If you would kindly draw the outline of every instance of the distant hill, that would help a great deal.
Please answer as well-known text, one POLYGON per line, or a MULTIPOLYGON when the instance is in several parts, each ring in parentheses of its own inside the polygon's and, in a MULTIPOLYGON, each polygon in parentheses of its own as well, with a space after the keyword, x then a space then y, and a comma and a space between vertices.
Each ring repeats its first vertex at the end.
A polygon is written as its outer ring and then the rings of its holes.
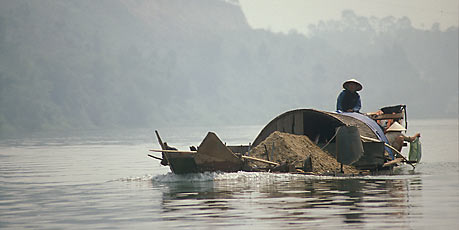
POLYGON ((458 27, 442 31, 435 26, 428 30, 413 29, 408 18, 364 18, 347 10, 339 21, 331 21, 309 26, 312 32, 308 37, 297 33, 279 34, 250 28, 237 1, 209 0, 140 0, 132 1, 110 0, 49 1, 17 0, 13 1, 1 0, 0 5, 0 136, 4 137, 45 130, 59 130, 111 128, 156 127, 168 125, 263 124, 283 111, 299 107, 333 110, 343 80, 356 77, 364 83, 362 94, 363 111, 373 111, 384 105, 406 103, 411 117, 458 117, 458 27))

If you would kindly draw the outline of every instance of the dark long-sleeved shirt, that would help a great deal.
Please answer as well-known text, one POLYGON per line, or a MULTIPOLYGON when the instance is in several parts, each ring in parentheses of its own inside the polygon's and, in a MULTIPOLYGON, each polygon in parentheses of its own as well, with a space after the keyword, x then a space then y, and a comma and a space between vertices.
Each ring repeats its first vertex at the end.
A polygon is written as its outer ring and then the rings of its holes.
POLYGON ((350 109, 352 109, 352 112, 359 112, 361 108, 361 102, 360 95, 356 92, 352 92, 348 90, 344 89, 339 95, 337 99, 337 111, 346 112, 350 109))

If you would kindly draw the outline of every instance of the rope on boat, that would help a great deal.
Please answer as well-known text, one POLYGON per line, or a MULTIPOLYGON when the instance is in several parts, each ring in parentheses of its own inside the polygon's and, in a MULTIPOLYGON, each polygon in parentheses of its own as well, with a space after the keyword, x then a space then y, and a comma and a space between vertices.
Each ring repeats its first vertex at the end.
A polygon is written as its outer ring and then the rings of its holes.
POLYGON ((322 147, 320 149, 322 150, 330 144, 332 140, 336 137, 338 132, 335 132, 334 136, 322 147))

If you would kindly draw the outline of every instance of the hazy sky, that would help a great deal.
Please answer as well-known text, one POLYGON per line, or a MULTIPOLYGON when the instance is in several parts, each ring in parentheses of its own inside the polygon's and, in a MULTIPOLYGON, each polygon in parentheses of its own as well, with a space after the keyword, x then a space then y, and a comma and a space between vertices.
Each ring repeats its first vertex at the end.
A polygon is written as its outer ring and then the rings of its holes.
POLYGON ((250 25, 255 28, 265 28, 277 32, 287 32, 293 28, 300 32, 307 32, 307 24, 315 24, 321 20, 339 19, 343 10, 352 9, 357 15, 366 16, 375 16, 380 18, 388 16, 393 16, 397 18, 405 16, 411 19, 413 26, 420 28, 430 29, 433 23, 440 22, 440 29, 445 29, 451 26, 458 26, 458 22, 459 0, 239 0, 245 14, 250 25))

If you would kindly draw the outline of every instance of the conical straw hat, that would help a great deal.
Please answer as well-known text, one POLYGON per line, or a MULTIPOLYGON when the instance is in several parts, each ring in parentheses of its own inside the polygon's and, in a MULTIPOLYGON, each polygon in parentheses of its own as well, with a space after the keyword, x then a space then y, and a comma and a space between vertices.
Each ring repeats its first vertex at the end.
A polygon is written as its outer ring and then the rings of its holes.
POLYGON ((406 129, 401 125, 397 122, 395 122, 386 130, 387 132, 394 131, 405 131, 406 129))
POLYGON ((363 87, 361 83, 355 79, 350 79, 346 81, 343 84, 343 88, 347 89, 349 88, 347 88, 349 84, 353 83, 357 85, 357 87, 356 91, 358 91, 362 90, 363 87))

